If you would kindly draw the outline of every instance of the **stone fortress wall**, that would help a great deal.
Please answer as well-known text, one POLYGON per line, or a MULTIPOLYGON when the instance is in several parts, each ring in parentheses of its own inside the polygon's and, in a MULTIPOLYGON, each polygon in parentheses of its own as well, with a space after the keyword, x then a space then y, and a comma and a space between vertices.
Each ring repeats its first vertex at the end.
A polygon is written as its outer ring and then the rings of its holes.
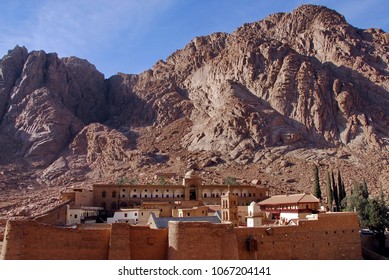
POLYGON ((60 259, 65 260, 90 260, 107 259, 108 255, 111 232, 110 228, 106 227, 95 227, 69 228, 57 227, 28 220, 8 220, 3 242, 3 246, 0 259, 29 260, 56 260, 60 259))
POLYGON ((205 222, 170 222, 168 229, 153 229, 125 224, 83 226, 75 228, 64 228, 46 225, 34 221, 22 220, 9 220, 7 225, 0 259, 139 259, 237 259, 362 259, 358 218, 355 213, 328 213, 319 215, 318 220, 303 220, 296 226, 259 227, 255 228, 233 227, 229 224, 213 224, 205 222), (255 246, 248 248, 248 240, 254 240, 255 246))

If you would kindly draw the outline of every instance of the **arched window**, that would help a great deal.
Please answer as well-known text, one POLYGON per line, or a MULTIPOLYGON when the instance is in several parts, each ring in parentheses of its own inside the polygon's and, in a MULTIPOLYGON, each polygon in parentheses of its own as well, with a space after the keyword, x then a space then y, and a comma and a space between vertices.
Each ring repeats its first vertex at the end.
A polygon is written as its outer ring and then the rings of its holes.
POLYGON ((102 198, 105 198, 106 196, 106 191, 103 191, 102 194, 102 198))
POLYGON ((118 192, 114 191, 112 193, 112 198, 116 198, 117 193, 118 192))

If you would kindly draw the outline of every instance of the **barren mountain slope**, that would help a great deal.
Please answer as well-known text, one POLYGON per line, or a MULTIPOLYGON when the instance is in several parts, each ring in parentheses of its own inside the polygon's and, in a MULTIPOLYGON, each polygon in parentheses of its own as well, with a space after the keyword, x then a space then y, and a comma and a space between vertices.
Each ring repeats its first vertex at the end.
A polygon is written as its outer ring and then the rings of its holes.
MULTIPOLYGON (((106 80, 89 62, 76 58, 58 58, 56 54, 47 54, 42 51, 28 53, 26 49, 17 47, 0 61, 0 149, 1 189, 0 214, 12 215, 18 212, 19 206, 28 209, 22 214, 29 215, 35 211, 26 198, 10 204, 4 197, 16 187, 22 188, 25 198, 50 186, 62 187, 75 184, 88 185, 93 182, 115 181, 121 178, 137 178, 138 182, 151 182, 155 172, 176 172, 181 175, 189 169, 198 168, 209 182, 217 182, 228 176, 235 176, 243 180, 260 179, 262 184, 270 186, 273 192, 298 191, 311 191, 312 165, 319 163, 323 184, 326 170, 341 171, 349 189, 354 180, 366 179, 373 193, 381 187, 388 193, 389 167, 388 145, 389 137, 389 34, 379 29, 360 30, 351 26, 335 11, 320 6, 304 5, 291 12, 272 15, 258 22, 244 25, 231 34, 221 33, 195 38, 181 50, 176 51, 164 61, 158 61, 153 68, 139 75, 118 74, 106 80)), ((56 202, 48 196, 47 204, 56 202)), ((54 188, 51 194, 55 196, 58 189, 54 188)))

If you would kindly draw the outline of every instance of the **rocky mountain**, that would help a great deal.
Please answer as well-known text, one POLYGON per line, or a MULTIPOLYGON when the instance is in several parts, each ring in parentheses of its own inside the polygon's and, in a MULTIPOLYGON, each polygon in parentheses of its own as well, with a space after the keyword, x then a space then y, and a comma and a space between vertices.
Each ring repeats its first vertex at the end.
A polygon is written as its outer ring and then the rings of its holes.
POLYGON ((117 74, 107 79, 89 62, 75 57, 63 58, 40 51, 28 52, 23 46, 12 49, 0 62, 0 162, 2 190, 26 182, 32 186, 62 186, 135 177, 140 181, 151 181, 155 171, 184 173, 188 169, 197 167, 209 181, 229 175, 248 180, 257 179, 278 191, 309 190, 312 164, 319 164, 322 171, 339 169, 347 175, 350 187, 353 180, 365 178, 375 188, 383 187, 388 192, 389 169, 389 34, 379 29, 359 29, 352 26, 337 12, 321 6, 304 5, 289 13, 277 13, 257 22, 243 25, 231 34, 219 33, 195 38, 182 49, 175 52, 164 61, 160 60, 152 68, 139 75, 117 74))

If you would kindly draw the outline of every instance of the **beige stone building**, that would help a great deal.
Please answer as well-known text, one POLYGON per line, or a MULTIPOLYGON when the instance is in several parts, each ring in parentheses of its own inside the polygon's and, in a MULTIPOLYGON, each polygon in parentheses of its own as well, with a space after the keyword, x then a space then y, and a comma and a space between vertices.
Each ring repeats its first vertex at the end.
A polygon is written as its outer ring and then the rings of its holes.
POLYGON ((273 219, 289 221, 292 220, 304 218, 309 214, 318 213, 320 210, 320 203, 319 199, 312 195, 303 193, 304 194, 280 195, 276 195, 262 201, 258 203, 261 211, 269 213, 272 215, 273 219))
POLYGON ((208 216, 208 206, 197 206, 190 208, 186 208, 172 209, 172 217, 197 217, 208 216))
POLYGON ((222 195, 221 200, 221 218, 223 223, 230 223, 235 227, 239 226, 238 207, 238 196, 234 194, 227 190, 226 194, 222 195))
POLYGON ((231 186, 225 185, 209 185, 203 184, 203 181, 195 172, 191 171, 186 174, 182 185, 125 185, 103 184, 97 184, 93 185, 93 194, 94 206, 102 207, 109 211, 114 211, 121 208, 136 207, 149 203, 173 203, 177 201, 199 201, 204 205, 220 205, 220 197, 227 193, 228 189, 232 193, 238 197, 238 205, 248 205, 253 201, 259 201, 268 197, 269 193, 268 188, 251 185, 235 185, 231 186))

